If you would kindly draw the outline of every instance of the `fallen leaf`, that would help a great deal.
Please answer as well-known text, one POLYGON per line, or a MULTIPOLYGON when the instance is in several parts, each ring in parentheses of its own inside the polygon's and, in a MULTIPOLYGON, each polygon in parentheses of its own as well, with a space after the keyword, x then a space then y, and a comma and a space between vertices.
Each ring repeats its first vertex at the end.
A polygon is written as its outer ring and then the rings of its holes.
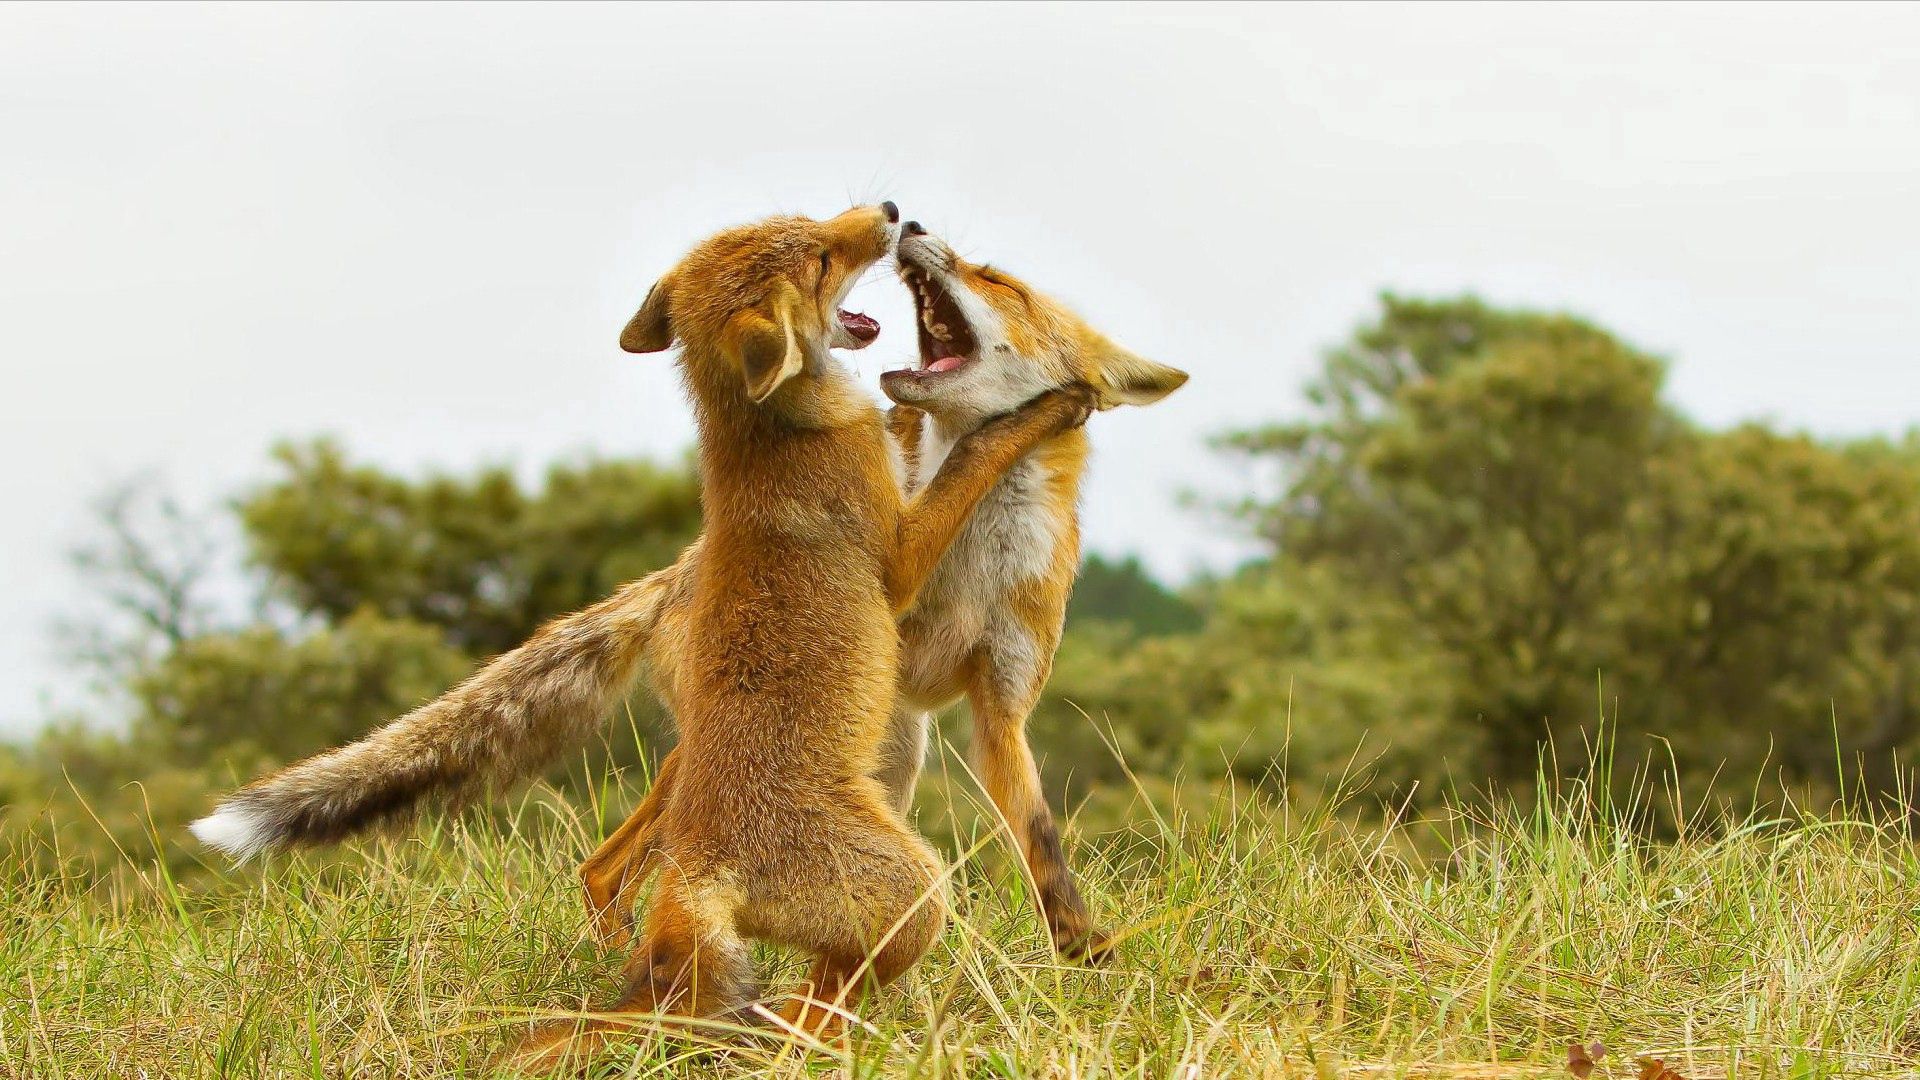
POLYGON ((1579 1080, 1587 1080, 1598 1062, 1605 1057, 1607 1050, 1603 1043, 1597 1040, 1589 1045, 1570 1043, 1567 1048, 1567 1071, 1579 1080))
POLYGON ((1687 1080, 1684 1076, 1668 1066, 1661 1058, 1641 1057, 1636 1059, 1639 1069, 1638 1080, 1687 1080))

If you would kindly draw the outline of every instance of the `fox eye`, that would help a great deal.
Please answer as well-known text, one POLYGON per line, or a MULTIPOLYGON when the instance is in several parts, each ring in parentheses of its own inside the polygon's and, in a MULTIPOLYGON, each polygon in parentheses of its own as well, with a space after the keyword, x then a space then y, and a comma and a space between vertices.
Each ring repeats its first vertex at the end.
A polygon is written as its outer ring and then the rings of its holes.
POLYGON ((821 279, 824 280, 829 273, 831 260, 830 253, 827 249, 822 249, 819 254, 819 270, 821 279))
POLYGON ((1023 303, 1028 303, 1028 298, 1025 290, 995 273, 989 268, 983 268, 979 275, 980 279, 1015 296, 1023 303))

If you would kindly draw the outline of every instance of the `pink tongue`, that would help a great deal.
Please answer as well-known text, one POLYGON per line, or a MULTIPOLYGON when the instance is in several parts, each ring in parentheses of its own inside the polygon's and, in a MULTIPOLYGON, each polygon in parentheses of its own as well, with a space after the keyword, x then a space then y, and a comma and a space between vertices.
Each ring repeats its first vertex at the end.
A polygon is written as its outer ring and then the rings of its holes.
POLYGON ((962 366, 965 362, 964 358, 955 356, 937 358, 925 368, 929 372, 943 372, 953 370, 962 366))
POLYGON ((880 328, 876 320, 862 313, 851 312, 838 308, 836 314, 840 323, 857 339, 864 342, 872 340, 878 336, 880 328))

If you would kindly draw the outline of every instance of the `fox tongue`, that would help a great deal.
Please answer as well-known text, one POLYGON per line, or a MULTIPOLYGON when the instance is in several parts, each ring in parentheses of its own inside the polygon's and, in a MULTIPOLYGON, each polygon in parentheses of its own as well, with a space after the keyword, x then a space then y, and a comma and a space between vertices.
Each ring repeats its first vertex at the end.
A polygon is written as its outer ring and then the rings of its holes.
POLYGON ((943 372, 953 370, 965 364, 964 358, 956 356, 947 356, 935 359, 925 368, 929 372, 943 372))

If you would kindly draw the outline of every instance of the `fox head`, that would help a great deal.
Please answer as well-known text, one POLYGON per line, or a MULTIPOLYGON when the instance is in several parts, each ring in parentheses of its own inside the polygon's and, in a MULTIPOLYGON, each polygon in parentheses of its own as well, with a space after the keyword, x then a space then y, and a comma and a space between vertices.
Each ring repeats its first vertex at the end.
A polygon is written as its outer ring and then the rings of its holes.
POLYGON ((763 403, 798 376, 819 374, 838 367, 828 359, 827 348, 863 348, 878 336, 879 324, 865 315, 844 311, 838 306, 861 274, 890 250, 899 231, 897 208, 891 202, 855 208, 823 222, 801 217, 777 217, 720 232, 697 247, 655 284, 620 336, 621 348, 634 353, 659 352, 681 342, 693 380, 738 387, 753 404, 763 403))
POLYGON ((1044 391, 1080 380, 1096 388, 1099 408, 1154 403, 1184 384, 1189 375, 1179 369, 1147 360, 1111 342, 1067 308, 1000 269, 967 262, 916 222, 907 222, 897 246, 898 273, 914 295, 920 356, 915 366, 883 373, 882 390, 893 400, 957 425, 968 425, 1015 408, 1044 391))

